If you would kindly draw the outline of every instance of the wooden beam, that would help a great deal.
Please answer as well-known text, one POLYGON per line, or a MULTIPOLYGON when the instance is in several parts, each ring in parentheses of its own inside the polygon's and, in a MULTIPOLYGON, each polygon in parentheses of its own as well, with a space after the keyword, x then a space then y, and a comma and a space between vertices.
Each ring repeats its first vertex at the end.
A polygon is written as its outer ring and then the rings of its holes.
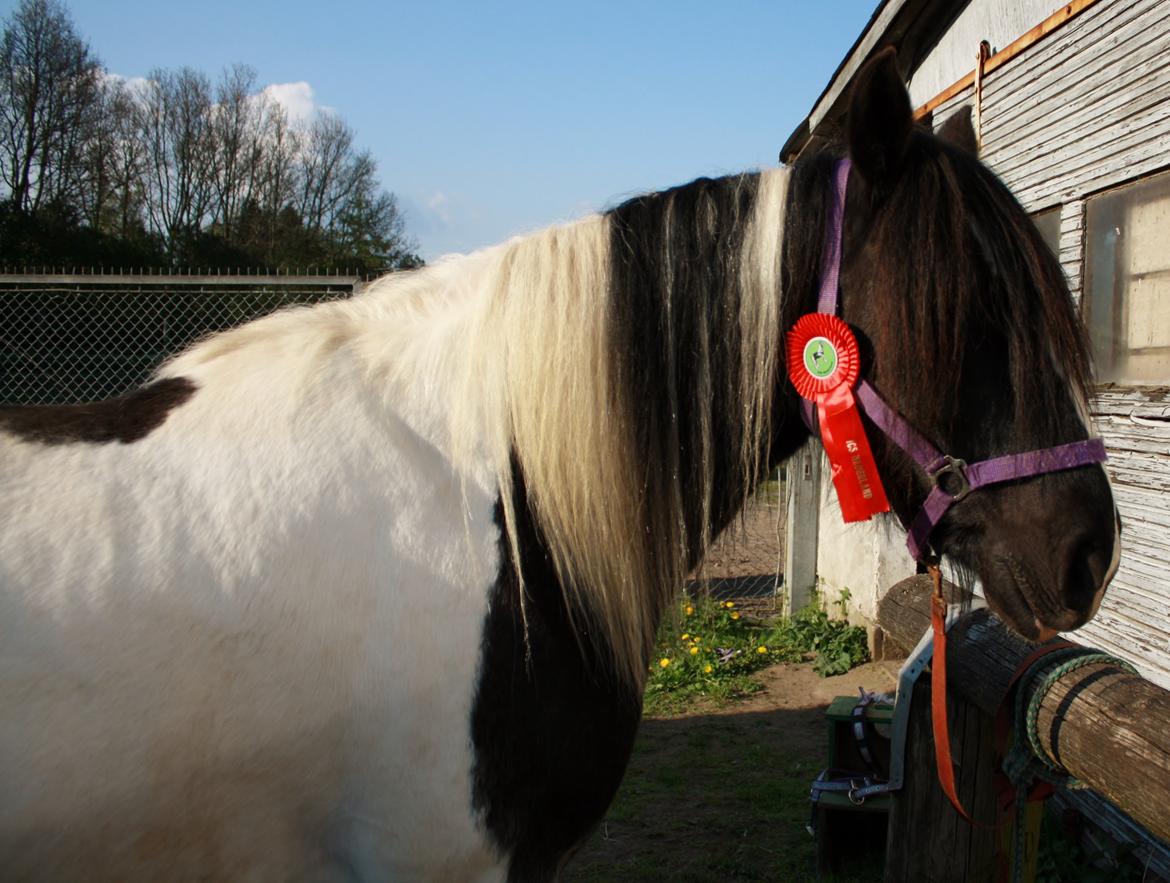
POLYGON ((969 702, 954 700, 948 703, 948 716, 958 795, 980 825, 972 826, 959 816, 938 784, 935 768, 931 714, 931 688, 925 676, 916 683, 907 728, 903 789, 894 793, 888 821, 884 883, 906 883, 910 881, 947 881, 951 883, 982 883, 997 879, 997 810, 994 774, 996 767, 993 720, 969 702))
MULTIPOLYGON (((1075 670, 1056 683, 1046 695, 1040 708, 1038 728, 1044 752, 1163 840, 1170 841, 1170 815, 1164 810, 1170 803, 1170 692, 1114 665, 1098 664, 1075 670)), ((958 620, 948 634, 948 682, 951 691, 988 714, 996 715, 1018 665, 1036 646, 1010 631, 986 610, 976 610, 958 620)), ((929 626, 929 577, 913 577, 894 586, 879 605, 878 623, 899 645, 912 646, 929 626)), ((959 591, 951 587, 952 597, 959 591)))

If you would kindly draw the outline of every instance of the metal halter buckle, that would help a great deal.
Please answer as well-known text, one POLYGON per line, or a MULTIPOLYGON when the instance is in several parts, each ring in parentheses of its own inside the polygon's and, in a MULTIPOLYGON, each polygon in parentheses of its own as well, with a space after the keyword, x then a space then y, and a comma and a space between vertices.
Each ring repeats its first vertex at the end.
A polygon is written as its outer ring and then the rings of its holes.
POLYGON ((972 490, 969 480, 966 473, 967 464, 964 460, 947 455, 942 456, 943 464, 931 473, 933 483, 952 498, 952 502, 957 502, 965 498, 972 490), (946 479, 948 484, 943 484, 946 479))
POLYGON ((856 779, 851 782, 852 786, 847 794, 849 801, 856 806, 860 806, 864 804, 866 800, 866 796, 858 793, 862 788, 867 787, 863 781, 860 785, 856 779))

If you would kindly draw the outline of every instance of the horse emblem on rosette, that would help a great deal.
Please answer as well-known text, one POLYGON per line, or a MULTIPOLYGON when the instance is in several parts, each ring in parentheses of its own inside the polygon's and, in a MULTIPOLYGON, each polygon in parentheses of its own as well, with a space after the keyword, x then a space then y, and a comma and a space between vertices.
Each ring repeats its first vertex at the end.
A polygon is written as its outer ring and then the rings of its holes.
MULTIPOLYGON (((1092 616, 1117 563, 1118 527, 1109 485, 1098 457, 997 481, 953 465, 927 471, 865 399, 867 384, 932 449, 970 465, 1069 445, 1088 450, 1089 349, 1059 266, 1009 191, 962 144, 970 133, 917 128, 891 54, 881 54, 857 78, 844 145, 786 168, 691 182, 455 260, 382 279, 351 300, 280 312, 202 341, 165 364, 147 386, 112 402, 73 407, 0 407, 0 864, 7 879, 121 881, 220 879, 550 881, 601 818, 617 789, 632 747, 654 631, 687 573, 768 472, 825 428, 793 386, 785 345, 801 317, 842 323, 857 349, 848 355, 835 336, 797 357, 818 380, 855 370, 855 413, 868 444, 867 482, 907 527, 941 486, 988 481, 934 518, 922 541, 982 580, 990 606, 1025 637, 1076 627, 1092 616), (836 309, 817 311, 829 218, 842 196, 836 309)), ((846 455, 859 456, 861 437, 846 433, 846 455)))

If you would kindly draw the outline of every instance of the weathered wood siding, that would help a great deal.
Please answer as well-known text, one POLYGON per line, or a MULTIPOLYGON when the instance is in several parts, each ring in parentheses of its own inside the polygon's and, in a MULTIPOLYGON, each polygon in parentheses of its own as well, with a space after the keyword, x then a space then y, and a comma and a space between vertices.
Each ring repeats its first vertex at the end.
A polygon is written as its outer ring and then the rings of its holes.
MULTIPOLYGON (((1085 272, 1085 204, 1093 193, 1128 182, 1170 166, 1170 5, 1164 0, 1103 0, 985 80, 983 106, 983 156, 1031 212, 1059 205, 1061 217, 1059 256, 1075 298, 1081 299, 1085 272)), ((1153 681, 1170 688, 1170 389, 1145 387, 1103 389, 1093 411, 1110 453, 1109 470, 1123 522, 1123 559, 1099 616, 1083 630, 1084 639, 1134 660, 1153 681)), ((969 91, 936 110, 935 118, 940 121, 973 97, 969 91)))
POLYGON ((980 41, 987 40, 993 53, 1000 50, 1056 11, 1064 4, 1059 0, 970 0, 924 60, 913 73, 908 84, 912 102, 916 106, 925 103, 971 72, 975 64, 980 41))
POLYGON ((1170 164, 1167 140, 1170 136, 1170 10, 1164 0, 1102 0, 1001 69, 988 76, 984 85, 983 116, 984 156, 1031 211, 1063 203, 1149 173, 1170 164))
POLYGON ((1141 387, 1102 389, 1095 410, 1099 430, 1106 439, 1110 460, 1108 467, 1123 524, 1121 566, 1097 617, 1082 630, 1083 639, 1133 660, 1151 680, 1170 688, 1170 389, 1141 387))

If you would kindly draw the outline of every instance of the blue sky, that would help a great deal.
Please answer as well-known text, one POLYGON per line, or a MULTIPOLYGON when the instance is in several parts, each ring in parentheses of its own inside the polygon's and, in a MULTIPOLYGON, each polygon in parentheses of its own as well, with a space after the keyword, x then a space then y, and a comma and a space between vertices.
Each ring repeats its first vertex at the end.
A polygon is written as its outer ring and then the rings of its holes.
MULTIPOLYGON (((144 76, 154 68, 196 67, 215 79, 224 67, 243 61, 256 69, 260 85, 283 84, 288 101, 309 112, 312 105, 334 109, 356 129, 358 143, 376 155, 383 184, 397 194, 424 257, 469 250, 619 202, 626 196, 710 175, 775 164, 781 144, 806 113, 877 4, 875 0, 804 2, 551 2, 303 2, 299 0, 204 0, 198 3, 145 0, 64 0, 76 25, 110 71, 126 77, 144 76)), ((16 0, 0 0, 6 18, 16 0)))

